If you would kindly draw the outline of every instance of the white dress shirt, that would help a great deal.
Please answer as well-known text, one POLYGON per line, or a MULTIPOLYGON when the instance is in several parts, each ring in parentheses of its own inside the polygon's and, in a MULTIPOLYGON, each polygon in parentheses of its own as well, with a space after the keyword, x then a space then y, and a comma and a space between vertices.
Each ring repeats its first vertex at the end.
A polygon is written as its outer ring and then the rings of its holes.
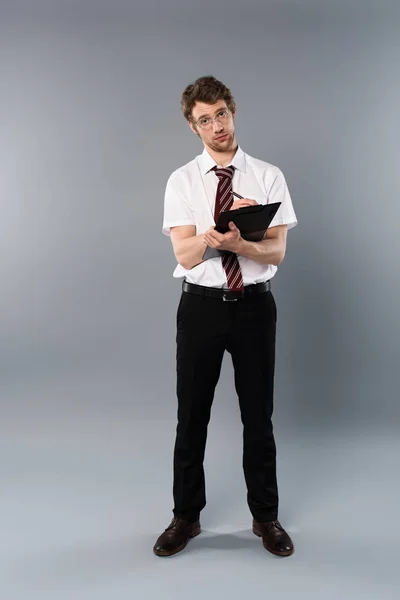
MULTIPOLYGON (((170 176, 166 184, 162 233, 169 236, 171 227, 186 225, 196 225, 196 235, 203 233, 215 225, 214 212, 218 178, 215 172, 211 170, 217 164, 204 147, 203 152, 188 163, 174 171, 170 176)), ((232 183, 233 190, 245 198, 251 198, 262 204, 282 202, 269 227, 286 224, 289 230, 298 223, 294 210, 288 188, 282 172, 278 167, 251 156, 238 147, 236 154, 230 164, 235 167, 232 183)), ((183 278, 190 283, 217 288, 227 288, 228 286, 221 258, 217 257, 202 262, 189 270, 178 264, 173 273, 174 278, 183 278)), ((261 264, 243 256, 238 255, 244 286, 269 280, 275 275, 278 267, 270 264, 261 264)))

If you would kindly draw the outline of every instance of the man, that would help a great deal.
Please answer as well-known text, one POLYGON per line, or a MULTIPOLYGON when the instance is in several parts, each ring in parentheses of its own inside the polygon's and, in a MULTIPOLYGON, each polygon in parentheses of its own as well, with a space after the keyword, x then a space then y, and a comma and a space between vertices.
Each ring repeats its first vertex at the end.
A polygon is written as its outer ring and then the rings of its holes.
POLYGON ((294 552, 292 540, 278 520, 278 493, 276 477, 276 451, 272 422, 275 357, 276 305, 270 287, 270 283, 285 255, 287 230, 298 224, 284 176, 277 167, 248 155, 238 145, 235 135, 236 106, 231 91, 213 76, 205 76, 187 86, 181 97, 182 112, 191 129, 201 140, 204 146, 202 154, 172 173, 167 182, 164 204, 163 234, 170 235, 177 263, 174 277, 183 279, 181 296, 177 314, 177 381, 178 419, 174 452, 174 516, 170 524, 156 541, 152 551, 159 556, 170 556, 184 549, 190 539, 200 533, 200 512, 206 505, 203 462, 211 408, 225 350, 231 354, 243 428, 243 467, 247 489, 247 502, 253 518, 253 532, 262 539, 265 548, 276 555, 287 556, 294 552), (275 203, 281 204, 262 241, 252 242, 243 239, 237 227, 231 221, 229 232, 222 234, 213 229, 220 212, 257 204, 275 203), (203 259, 207 246, 212 249, 216 257, 203 259), (240 194, 244 199, 234 200, 233 192, 240 194))

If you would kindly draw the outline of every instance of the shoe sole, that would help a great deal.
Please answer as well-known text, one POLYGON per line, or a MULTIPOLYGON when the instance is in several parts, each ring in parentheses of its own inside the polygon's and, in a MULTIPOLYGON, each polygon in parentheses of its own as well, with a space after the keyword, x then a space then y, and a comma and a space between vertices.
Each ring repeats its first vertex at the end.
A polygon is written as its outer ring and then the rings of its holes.
MULTIPOLYGON (((263 541, 263 545, 265 549, 277 556, 282 556, 282 557, 286 556, 290 556, 294 552, 294 548, 288 551, 278 552, 275 550, 271 548, 262 540, 263 541)), ((262 538, 262 534, 261 533, 258 529, 253 526, 253 533, 257 536, 262 538)))
POLYGON ((158 556, 164 557, 169 556, 171 556, 183 550, 187 545, 190 539, 195 537, 201 533, 201 528, 200 526, 193 530, 193 531, 185 542, 180 546, 173 550, 168 551, 158 550, 155 548, 153 548, 153 552, 158 556))

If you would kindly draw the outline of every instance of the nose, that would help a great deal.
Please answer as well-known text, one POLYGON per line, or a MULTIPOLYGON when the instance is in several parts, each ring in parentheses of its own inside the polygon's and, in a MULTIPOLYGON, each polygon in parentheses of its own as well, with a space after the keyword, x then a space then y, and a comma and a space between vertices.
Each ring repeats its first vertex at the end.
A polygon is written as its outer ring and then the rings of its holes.
POLYGON ((223 129, 223 127, 221 123, 217 120, 216 119, 213 123, 213 129, 214 133, 218 133, 222 131, 223 129))

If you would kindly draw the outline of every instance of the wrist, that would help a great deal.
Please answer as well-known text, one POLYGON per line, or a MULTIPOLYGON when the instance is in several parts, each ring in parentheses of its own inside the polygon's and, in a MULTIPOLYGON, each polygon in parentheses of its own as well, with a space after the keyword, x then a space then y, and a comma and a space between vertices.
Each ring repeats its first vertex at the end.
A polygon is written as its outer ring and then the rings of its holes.
POLYGON ((234 252, 239 255, 243 254, 244 250, 246 246, 246 240, 244 240, 241 236, 235 246, 234 252))

